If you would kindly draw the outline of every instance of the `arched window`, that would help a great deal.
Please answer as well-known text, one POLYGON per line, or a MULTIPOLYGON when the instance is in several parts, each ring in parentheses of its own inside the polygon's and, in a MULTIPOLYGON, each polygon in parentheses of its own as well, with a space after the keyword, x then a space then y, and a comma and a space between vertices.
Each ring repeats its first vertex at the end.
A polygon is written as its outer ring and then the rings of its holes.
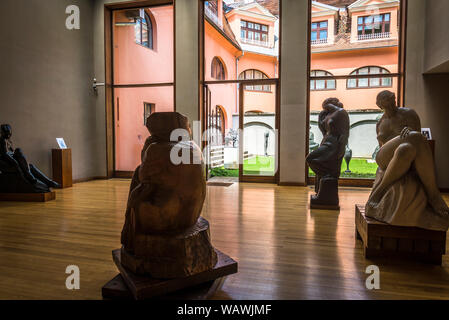
POLYGON ((212 61, 211 68, 211 77, 217 80, 226 80, 226 77, 225 68, 223 64, 219 58, 218 57, 214 57, 212 61))
MULTIPOLYGON (((367 78, 347 79, 347 89, 354 89, 358 88, 362 89, 367 88, 373 88, 392 87, 392 78, 388 77, 389 78, 367 78)), ((376 66, 370 66, 366 67, 362 67, 354 71, 349 75, 366 75, 387 74, 391 74, 388 70, 384 68, 376 66)))
POLYGON ((219 146, 224 145, 225 141, 225 132, 226 126, 225 119, 225 115, 223 110, 222 107, 217 105, 211 112, 210 117, 211 141, 211 145, 214 146, 219 146))
MULTIPOLYGON (((268 79, 268 76, 264 73, 258 70, 253 69, 249 69, 242 72, 239 76, 239 80, 247 80, 264 79, 268 79)), ((269 85, 257 85, 251 86, 253 85, 248 85, 244 87, 246 88, 244 89, 251 91, 256 91, 271 92, 271 86, 269 85)))
POLYGON ((135 37, 136 43, 144 46, 148 48, 153 49, 153 26, 151 20, 149 16, 145 11, 144 9, 140 9, 141 11, 140 18, 137 18, 135 24, 135 37))
MULTIPOLYGON (((327 80, 321 79, 323 80, 311 80, 310 89, 311 91, 328 90, 336 90, 336 81, 335 79, 331 79, 327 80)), ((311 77, 333 77, 333 75, 329 72, 321 70, 314 70, 312 71, 311 72, 311 77)))

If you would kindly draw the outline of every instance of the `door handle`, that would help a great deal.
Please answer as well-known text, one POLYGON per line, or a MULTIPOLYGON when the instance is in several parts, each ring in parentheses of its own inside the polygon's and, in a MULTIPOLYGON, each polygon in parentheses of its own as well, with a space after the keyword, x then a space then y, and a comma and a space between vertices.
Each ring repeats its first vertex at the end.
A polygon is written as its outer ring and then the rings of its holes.
POLYGON ((93 80, 93 89, 97 94, 98 90, 98 87, 103 86, 104 88, 105 84, 106 83, 101 83, 97 82, 97 80, 95 77, 93 80))

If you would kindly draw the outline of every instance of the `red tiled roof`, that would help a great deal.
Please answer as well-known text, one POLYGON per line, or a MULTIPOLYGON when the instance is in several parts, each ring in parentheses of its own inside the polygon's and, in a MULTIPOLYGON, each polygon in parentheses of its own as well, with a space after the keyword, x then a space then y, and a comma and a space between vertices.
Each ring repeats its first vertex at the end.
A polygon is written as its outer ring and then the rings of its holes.
POLYGON ((346 7, 350 5, 355 2, 357 1, 355 0, 317 0, 317 2, 332 6, 341 8, 346 7))
POLYGON ((279 0, 256 0, 257 2, 268 10, 270 11, 270 13, 278 17, 279 15, 279 0))
POLYGON ((240 46, 233 32, 227 19, 223 13, 223 30, 225 34, 229 37, 231 41, 236 47, 240 48, 240 46))

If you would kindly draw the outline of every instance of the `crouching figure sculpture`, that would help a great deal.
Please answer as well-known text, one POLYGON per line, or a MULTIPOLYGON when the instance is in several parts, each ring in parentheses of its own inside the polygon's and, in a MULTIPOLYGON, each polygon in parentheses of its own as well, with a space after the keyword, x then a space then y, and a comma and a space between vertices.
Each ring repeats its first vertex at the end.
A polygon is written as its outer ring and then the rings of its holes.
POLYGON ((306 160, 309 166, 316 174, 315 190, 317 194, 312 196, 310 202, 311 208, 316 208, 339 209, 338 182, 341 172, 342 161, 345 154, 349 136, 350 123, 348 113, 343 109, 343 105, 337 98, 331 98, 324 101, 322 106, 323 110, 319 116, 319 127, 323 135, 323 139, 319 147, 309 154, 306 160))
POLYGON ((122 233, 121 263, 135 274, 145 275, 158 279, 169 279, 185 277, 212 269, 217 264, 217 255, 210 241, 209 225, 207 221, 200 217, 206 193, 206 185, 204 175, 204 166, 201 150, 193 141, 181 142, 170 140, 172 132, 177 129, 184 129, 190 137, 190 129, 188 119, 177 112, 169 113, 154 113, 147 119, 147 127, 151 135, 146 141, 141 154, 142 162, 135 172, 131 184, 124 227, 122 233), (185 152, 190 155, 190 163, 175 164, 171 157, 174 148, 178 148, 179 153, 185 152))
POLYGON ((377 96, 377 105, 385 112, 377 125, 377 136, 380 148, 375 160, 379 166, 373 189, 365 208, 366 216, 391 225, 407 227, 418 227, 431 230, 447 231, 449 224, 449 209, 442 197, 437 184, 434 160, 430 147, 426 139, 421 133, 421 125, 419 117, 413 109, 397 107, 394 92, 384 91, 377 96))

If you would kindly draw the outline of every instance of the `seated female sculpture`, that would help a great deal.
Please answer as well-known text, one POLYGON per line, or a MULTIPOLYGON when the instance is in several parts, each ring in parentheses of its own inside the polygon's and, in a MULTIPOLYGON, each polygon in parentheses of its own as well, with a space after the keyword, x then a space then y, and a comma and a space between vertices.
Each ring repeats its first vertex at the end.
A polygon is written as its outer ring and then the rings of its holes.
POLYGON ((337 98, 331 98, 324 101, 322 106, 323 110, 319 116, 319 127, 324 136, 320 146, 310 153, 306 160, 309 166, 316 174, 316 188, 317 195, 311 197, 311 205, 319 205, 338 206, 339 202, 338 195, 338 181, 341 171, 341 166, 349 136, 350 123, 348 113, 343 109, 343 105, 337 98))
POLYGON ((397 107, 394 92, 384 91, 377 96, 377 105, 385 112, 377 125, 377 138, 379 142, 380 149, 376 157, 376 161, 379 166, 373 189, 366 206, 366 216, 397 226, 411 226, 434 230, 447 230, 449 226, 449 210, 440 193, 436 180, 436 175, 433 156, 429 145, 426 139, 421 133, 421 125, 419 117, 413 109, 397 107))
POLYGON ((51 187, 58 188, 59 184, 46 177, 38 168, 33 165, 28 163, 21 149, 19 148, 14 149, 11 141, 12 131, 11 125, 6 124, 1 125, 0 144, 0 192, 7 193, 44 193, 49 192, 51 187))

